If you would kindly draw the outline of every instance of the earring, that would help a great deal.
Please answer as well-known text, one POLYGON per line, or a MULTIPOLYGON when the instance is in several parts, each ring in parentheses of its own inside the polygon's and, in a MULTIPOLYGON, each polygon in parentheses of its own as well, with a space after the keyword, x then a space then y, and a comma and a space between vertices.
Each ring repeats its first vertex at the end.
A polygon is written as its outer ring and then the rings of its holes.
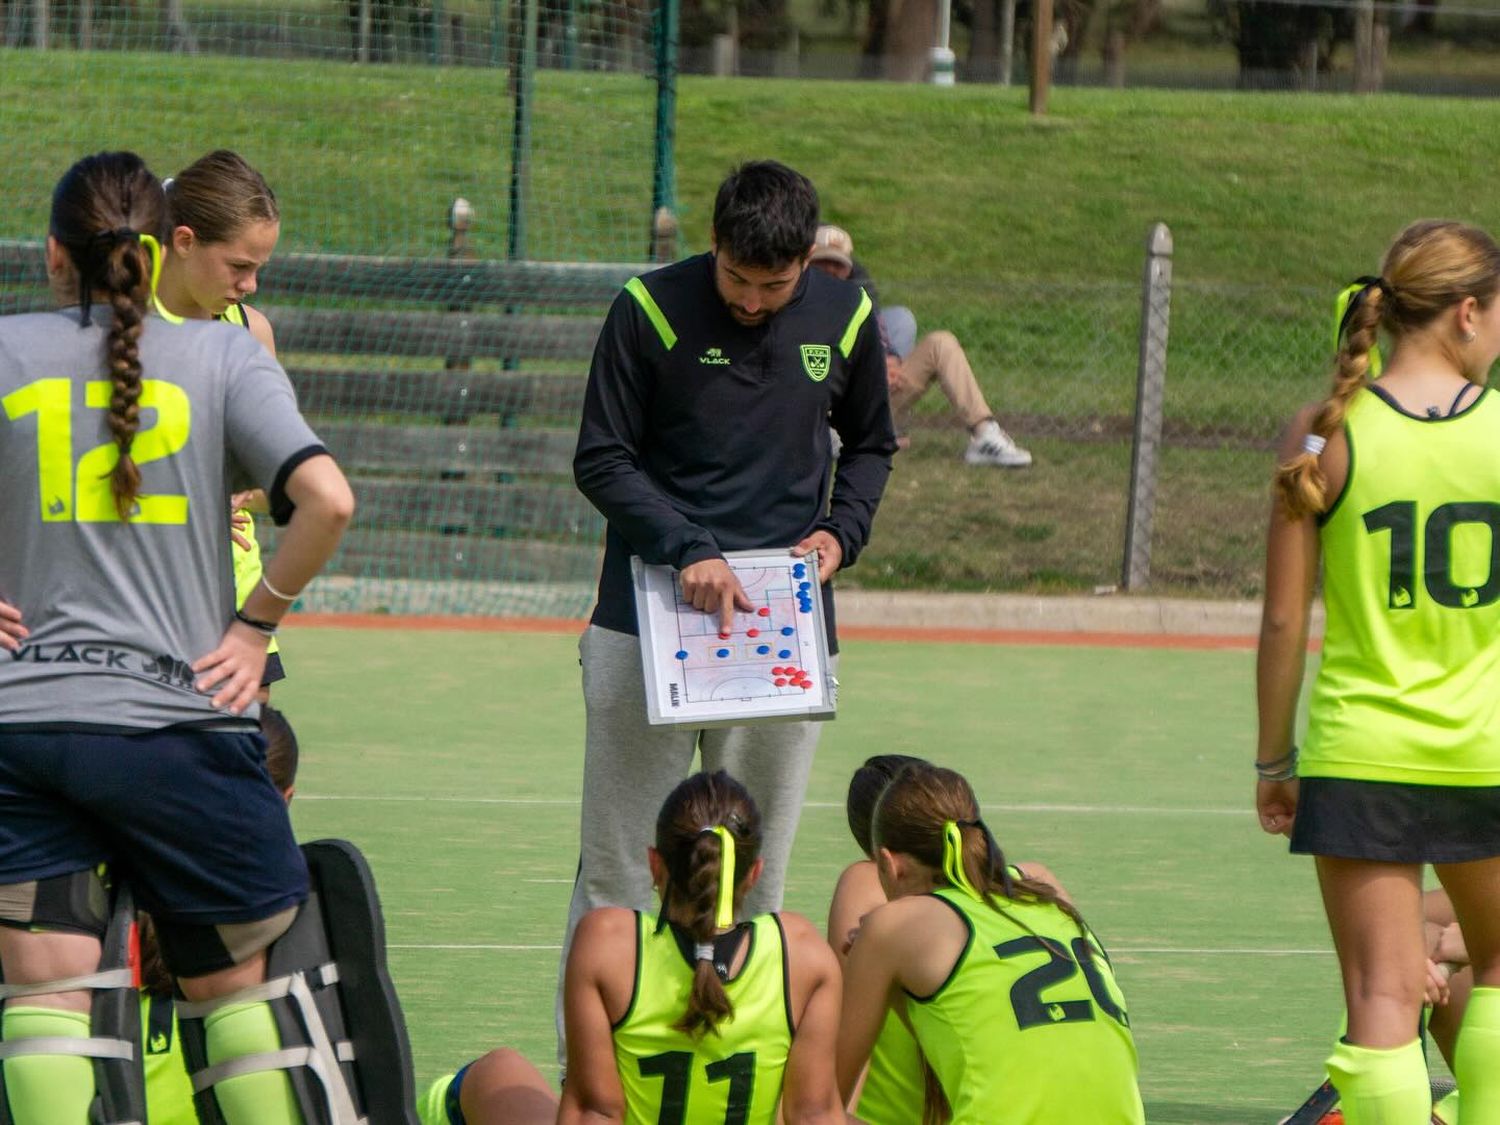
POLYGON ((1464 343, 1472 343, 1477 337, 1477 333, 1471 329, 1470 331, 1463 335, 1462 339, 1464 343))

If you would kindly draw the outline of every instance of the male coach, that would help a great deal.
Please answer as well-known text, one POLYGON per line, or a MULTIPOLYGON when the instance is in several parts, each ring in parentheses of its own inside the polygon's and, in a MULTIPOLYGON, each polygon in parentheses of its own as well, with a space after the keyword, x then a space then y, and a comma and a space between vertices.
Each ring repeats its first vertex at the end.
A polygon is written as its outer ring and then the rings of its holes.
POLYGON ((580 868, 571 903, 562 965, 579 918, 599 905, 652 909, 653 892, 644 858, 662 801, 690 770, 696 748, 706 770, 726 769, 746 785, 763 815, 765 873, 745 904, 746 914, 780 909, 789 855, 820 726, 813 722, 787 722, 703 730, 648 725, 629 557, 678 568, 685 598, 724 621, 752 606, 722 555, 725 551, 789 547, 817 552, 831 651, 837 651, 830 577, 854 562, 865 543, 897 449, 888 405, 884 355, 870 299, 859 288, 807 267, 819 219, 818 195, 806 177, 774 161, 742 164, 720 185, 713 209, 712 251, 633 279, 616 299, 601 330, 589 377, 573 471, 579 488, 608 520, 597 606, 580 644, 586 721, 580 868), (830 424, 843 443, 831 484, 830 424))

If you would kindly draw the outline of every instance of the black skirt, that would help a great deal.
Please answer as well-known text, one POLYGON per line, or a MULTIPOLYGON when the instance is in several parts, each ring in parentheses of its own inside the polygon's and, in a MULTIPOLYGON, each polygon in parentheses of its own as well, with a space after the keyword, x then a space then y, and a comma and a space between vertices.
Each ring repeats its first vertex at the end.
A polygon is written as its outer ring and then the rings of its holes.
POLYGON ((1439 786, 1315 777, 1302 779, 1290 850, 1294 853, 1398 863, 1458 863, 1500 856, 1500 787, 1439 786))

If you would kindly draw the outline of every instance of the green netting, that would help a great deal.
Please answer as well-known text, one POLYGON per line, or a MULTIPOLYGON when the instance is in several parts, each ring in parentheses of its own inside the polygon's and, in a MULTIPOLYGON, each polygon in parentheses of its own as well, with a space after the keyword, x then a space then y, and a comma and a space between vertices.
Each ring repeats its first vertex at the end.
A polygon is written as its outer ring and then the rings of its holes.
POLYGON ((0 312, 46 307, 40 248, 51 187, 72 158, 105 148, 134 147, 165 177, 213 148, 232 147, 259 169, 279 195, 283 235, 253 303, 268 316, 306 413, 355 483, 361 514, 326 574, 303 599, 302 608, 413 613, 578 614, 591 596, 601 522, 571 484, 570 462, 584 375, 603 310, 651 247, 656 87, 650 9, 602 0, 526 5, 467 0, 283 0, 279 3, 11 2, 3 6, 6 48, 0 50, 7 142, 7 211, 0 228, 0 312), (456 230, 449 209, 461 197, 468 205, 456 230))

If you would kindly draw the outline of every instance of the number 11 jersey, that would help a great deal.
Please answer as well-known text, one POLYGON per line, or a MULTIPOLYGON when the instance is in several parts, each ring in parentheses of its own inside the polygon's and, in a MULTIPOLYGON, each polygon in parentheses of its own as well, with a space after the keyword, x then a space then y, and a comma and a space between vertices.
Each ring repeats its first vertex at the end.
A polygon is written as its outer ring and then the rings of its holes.
POLYGON ((692 1038, 674 1026, 686 1012, 696 965, 686 938, 652 916, 637 912, 636 982, 630 1007, 614 1029, 615 1056, 625 1098, 627 1125, 774 1125, 793 1034, 785 938, 778 915, 762 914, 740 925, 750 945, 738 973, 723 983, 735 1013, 714 1031, 692 1038))

